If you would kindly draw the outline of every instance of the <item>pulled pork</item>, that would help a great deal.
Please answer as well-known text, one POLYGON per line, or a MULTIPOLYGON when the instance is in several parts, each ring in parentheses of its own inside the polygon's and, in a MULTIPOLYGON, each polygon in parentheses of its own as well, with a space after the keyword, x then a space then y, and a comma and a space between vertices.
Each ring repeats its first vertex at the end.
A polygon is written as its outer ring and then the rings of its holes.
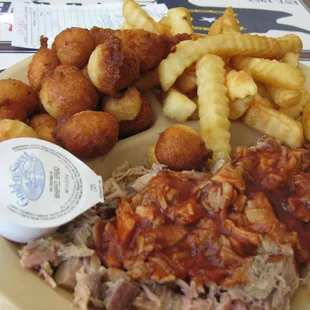
POLYGON ((155 166, 151 170, 141 167, 130 170, 127 164, 119 168, 105 184, 106 205, 96 206, 49 238, 41 239, 28 244, 21 251, 21 262, 24 267, 36 269, 53 287, 57 285, 74 291, 74 304, 83 310, 91 306, 110 310, 125 309, 152 310, 206 310, 210 309, 243 310, 290 310, 290 301, 300 282, 299 267, 308 263, 310 248, 310 231, 308 223, 310 219, 309 153, 307 149, 289 150, 271 138, 263 137, 254 148, 238 147, 232 155, 232 164, 223 166, 214 174, 189 171, 177 172, 166 170, 161 166, 155 166), (116 206, 114 216, 108 209, 112 206, 116 206))

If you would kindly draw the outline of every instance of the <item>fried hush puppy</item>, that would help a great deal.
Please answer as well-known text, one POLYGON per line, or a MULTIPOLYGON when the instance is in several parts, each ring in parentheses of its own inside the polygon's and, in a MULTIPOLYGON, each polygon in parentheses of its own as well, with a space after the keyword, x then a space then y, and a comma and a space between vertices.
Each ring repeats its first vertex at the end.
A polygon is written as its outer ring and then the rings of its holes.
POLYGON ((58 126, 54 131, 54 136, 61 141, 63 146, 70 152, 79 158, 84 159, 99 157, 110 151, 114 146, 118 140, 119 130, 119 126, 115 117, 106 112, 84 111, 60 120, 58 126))
POLYGON ((119 124, 119 136, 122 138, 128 137, 134 135, 147 129, 151 126, 153 119, 153 113, 151 105, 148 101, 148 99, 142 95, 140 93, 135 87, 129 87, 125 92, 117 94, 116 96, 103 98, 102 105, 102 110, 110 113, 118 120, 119 124))
POLYGON ((4 119, 0 121, 0 142, 2 142, 9 139, 25 137, 36 138, 38 138, 38 136, 34 130, 30 127, 24 123, 18 120, 4 119))
POLYGON ((90 29, 90 34, 94 42, 95 46, 105 43, 106 40, 114 36, 115 36, 116 30, 111 29, 107 28, 101 28, 94 26, 94 27, 90 29))
POLYGON ((64 30, 57 35, 52 45, 52 50, 56 52, 58 58, 62 64, 75 66, 81 68, 86 64, 90 56, 93 51, 95 46, 92 38, 88 30, 83 28, 73 27, 64 30))
POLYGON ((181 41, 191 38, 188 35, 184 36, 174 36, 160 35, 143 30, 139 29, 131 29, 129 30, 115 31, 115 35, 120 38, 125 47, 132 52, 136 56, 140 63, 140 72, 146 72, 156 68, 162 60, 166 58, 171 51, 174 46, 181 41))
POLYGON ((50 115, 45 113, 35 115, 30 121, 28 124, 36 133, 40 139, 45 140, 52 143, 60 145, 61 144, 58 140, 57 141, 53 135, 53 132, 56 128, 58 124, 56 119, 50 115))
POLYGON ((48 38, 42 36, 40 39, 41 45, 40 49, 36 53, 33 57, 28 67, 28 79, 31 86, 36 90, 40 90, 42 84, 42 80, 43 80, 47 73, 55 69, 60 63, 58 58, 56 52, 48 48, 47 45, 48 38))
POLYGON ((34 114, 39 108, 39 99, 36 92, 29 86, 20 81, 13 79, 7 79, 3 80, 0 80, 0 119, 16 119, 22 121, 26 121, 26 119, 34 114))
POLYGON ((93 109, 97 104, 99 99, 99 94, 94 86, 77 67, 72 66, 60 65, 44 79, 40 93, 41 102, 48 114, 56 118, 65 115, 72 115, 81 111, 93 109))
POLYGON ((187 126, 177 124, 179 125, 174 125, 168 128, 162 133, 160 135, 155 147, 155 154, 158 161, 173 170, 179 171, 186 170, 201 170, 204 166, 206 162, 211 156, 211 152, 206 148, 203 140, 199 134, 193 129, 187 126))
POLYGON ((124 47, 121 40, 115 36, 111 36, 103 43, 98 45, 90 57, 88 64, 88 73, 91 80, 98 89, 105 94, 112 95, 116 94, 119 91, 127 87, 140 77, 139 76, 140 66, 139 61, 131 51, 124 47))

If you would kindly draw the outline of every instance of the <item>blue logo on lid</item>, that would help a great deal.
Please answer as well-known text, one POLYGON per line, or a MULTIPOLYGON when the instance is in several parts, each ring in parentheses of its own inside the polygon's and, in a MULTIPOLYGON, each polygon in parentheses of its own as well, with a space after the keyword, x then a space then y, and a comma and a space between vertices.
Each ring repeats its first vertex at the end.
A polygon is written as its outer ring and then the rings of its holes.
POLYGON ((10 185, 11 193, 15 195, 17 199, 16 204, 19 206, 24 207, 28 205, 29 200, 34 201, 38 200, 41 196, 43 192, 45 185, 45 171, 42 163, 40 159, 34 155, 24 152, 15 162, 10 168, 12 175, 13 184, 10 185))

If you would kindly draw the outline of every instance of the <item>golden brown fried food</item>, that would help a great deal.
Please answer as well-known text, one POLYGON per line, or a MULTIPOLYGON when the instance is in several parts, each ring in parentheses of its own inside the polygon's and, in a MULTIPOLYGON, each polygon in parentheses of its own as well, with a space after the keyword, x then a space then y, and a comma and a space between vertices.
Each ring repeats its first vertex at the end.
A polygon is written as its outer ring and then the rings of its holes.
POLYGON ((35 131, 30 127, 24 123, 18 120, 4 119, 0 121, 0 142, 10 139, 16 138, 27 137, 34 138, 38 138, 38 137, 35 131))
POLYGON ((112 36, 116 35, 114 34, 119 30, 115 30, 107 28, 101 28, 94 26, 94 27, 90 29, 90 34, 94 42, 95 46, 96 46, 100 44, 105 43, 106 40, 112 36))
POLYGON ((61 64, 72 65, 81 68, 86 64, 95 46, 91 35, 90 34, 89 30, 81 28, 75 27, 65 29, 56 36, 52 46, 52 50, 56 52, 61 64))
POLYGON ((187 126, 182 125, 174 125, 166 129, 160 136, 156 144, 155 153, 157 160, 162 164, 167 165, 170 169, 179 171, 184 170, 193 170, 191 169, 199 170, 203 168, 206 162, 210 158, 211 152, 206 149, 204 141, 198 133, 193 129, 187 126))
POLYGON ((81 70, 85 77, 89 80, 90 80, 90 78, 88 72, 88 62, 81 70))
POLYGON ((16 119, 24 121, 39 109, 39 100, 36 92, 29 86, 20 81, 12 79, 8 79, 6 80, 0 80, 0 119, 16 119))
POLYGON ((117 120, 110 113, 104 112, 84 111, 74 115, 70 118, 66 118, 60 121, 58 126, 54 132, 55 137, 60 140, 65 148, 70 152, 76 156, 84 159, 98 157, 104 155, 112 149, 118 140, 119 128, 117 120))
POLYGON ((40 40, 41 44, 41 47, 33 57, 28 67, 28 74, 27 76, 30 84, 35 90, 39 90, 41 88, 42 82, 47 73, 55 69, 60 63, 58 58, 56 52, 48 48, 47 45, 48 38, 42 36, 40 40))
POLYGON ((114 95, 119 91, 127 87, 139 78, 140 65, 139 61, 134 54, 124 47, 121 40, 115 36, 111 36, 103 43, 97 46, 91 56, 88 63, 88 73, 91 80, 96 87, 105 94, 114 95))
POLYGON ((142 101, 140 93, 138 89, 134 87, 129 87, 127 90, 114 96, 107 96, 103 98, 102 103, 102 111, 107 112, 113 115, 119 122, 125 120, 131 120, 135 119, 138 115, 141 109, 142 101))
MULTIPOLYGON (((174 45, 186 38, 183 36, 172 37, 165 35, 159 35, 140 29, 131 29, 129 30, 124 30, 116 32, 115 35, 120 38, 125 46, 134 53, 134 54, 140 62, 140 72, 146 72, 156 68, 163 59, 167 57, 171 50, 174 45)), ((188 38, 188 35, 185 37, 188 38)))
POLYGON ((124 92, 112 97, 105 97, 102 102, 102 110, 110 113, 118 120, 119 124, 120 137, 125 138, 143 131, 147 129, 151 126, 153 118, 152 108, 146 97, 142 96, 138 90, 134 87, 130 87, 124 92))
POLYGON ((45 113, 35 115, 30 121, 28 124, 36 133, 40 139, 45 140, 52 143, 60 145, 60 141, 56 140, 52 133, 57 126, 57 124, 58 124, 56 119, 50 115, 45 113))
POLYGON ((63 65, 59 66, 44 79, 40 93, 41 102, 48 113, 56 118, 65 115, 71 115, 86 110, 90 110, 94 108, 98 102, 99 98, 99 95, 96 89, 93 85, 83 74, 80 70, 75 67, 63 65))
POLYGON ((146 97, 142 96, 141 97, 142 101, 142 105, 141 106, 140 111, 136 118, 132 120, 128 120, 120 121, 119 125, 120 135, 123 138, 131 136, 141 132, 147 129, 152 125, 153 117, 153 113, 151 105, 146 97))

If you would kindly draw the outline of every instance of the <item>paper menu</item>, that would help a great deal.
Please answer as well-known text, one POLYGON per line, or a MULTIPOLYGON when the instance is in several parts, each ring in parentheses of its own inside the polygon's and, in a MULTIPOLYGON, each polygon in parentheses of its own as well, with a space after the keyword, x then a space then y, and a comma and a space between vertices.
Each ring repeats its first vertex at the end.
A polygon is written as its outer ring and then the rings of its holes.
MULTIPOLYGON (((52 43, 56 35, 63 30, 70 27, 79 27, 91 29, 94 26, 116 29, 120 28, 124 20, 122 14, 122 2, 117 2, 113 3, 106 3, 99 5, 77 6, 39 5, 21 3, 14 6, 13 38, 12 41, 13 46, 28 48, 40 48, 40 36, 43 35, 49 38, 49 44, 52 43)), ((148 13, 157 21, 167 14, 167 8, 165 4, 154 4, 143 7, 148 13)))

